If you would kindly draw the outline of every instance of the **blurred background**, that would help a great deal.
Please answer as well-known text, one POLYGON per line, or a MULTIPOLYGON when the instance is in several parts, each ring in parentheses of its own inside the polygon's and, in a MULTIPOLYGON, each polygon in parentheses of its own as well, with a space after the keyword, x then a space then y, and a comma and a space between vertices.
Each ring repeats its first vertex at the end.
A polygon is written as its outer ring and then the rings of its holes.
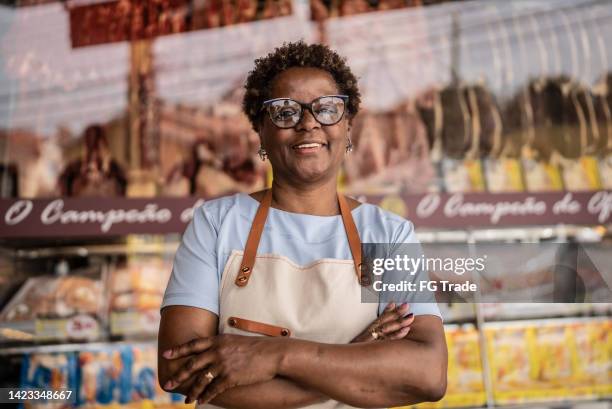
MULTIPOLYGON (((255 59, 287 41, 323 42, 345 56, 359 80, 363 103, 353 126, 354 151, 348 156, 337 186, 348 195, 379 205, 414 222, 421 242, 496 245, 502 254, 506 243, 578 243, 588 249, 592 268, 612 287, 612 63, 612 3, 603 0, 507 1, 373 0, 2 0, 0 8, 0 387, 70 388, 76 392, 73 403, 24 404, 28 407, 99 407, 166 408, 183 406, 181 396, 164 393, 156 382, 156 337, 160 305, 178 241, 196 206, 214 196, 259 190, 272 182, 270 168, 256 156, 260 141, 241 111, 244 80, 255 59)), ((612 303, 586 299, 549 303, 473 303, 441 302, 449 349, 449 385, 446 398, 421 408, 481 407, 612 408, 612 303)), ((558 271, 559 255, 536 251, 516 266, 509 257, 507 274, 519 270, 532 276, 558 271)))

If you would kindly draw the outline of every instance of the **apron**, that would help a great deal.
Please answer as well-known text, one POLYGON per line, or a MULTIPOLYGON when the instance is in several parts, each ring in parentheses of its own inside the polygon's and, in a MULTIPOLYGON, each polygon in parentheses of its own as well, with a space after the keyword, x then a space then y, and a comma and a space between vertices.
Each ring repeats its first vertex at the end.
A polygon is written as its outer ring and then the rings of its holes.
MULTIPOLYGON (((273 336, 290 337, 325 343, 347 344, 377 318, 378 303, 361 303, 361 285, 368 285, 368 276, 362 278, 360 268, 361 248, 359 236, 349 207, 344 197, 339 194, 338 200, 353 259, 349 260, 335 259, 319 259, 301 267, 285 256, 273 254, 256 254, 260 239, 272 199, 271 189, 265 195, 254 218, 244 251, 232 251, 223 271, 220 289, 219 333, 259 336, 273 336)), ((345 409, 353 407, 336 401, 331 400, 306 407, 314 409, 345 409)), ((218 408, 217 405, 198 405, 198 409, 218 408)))

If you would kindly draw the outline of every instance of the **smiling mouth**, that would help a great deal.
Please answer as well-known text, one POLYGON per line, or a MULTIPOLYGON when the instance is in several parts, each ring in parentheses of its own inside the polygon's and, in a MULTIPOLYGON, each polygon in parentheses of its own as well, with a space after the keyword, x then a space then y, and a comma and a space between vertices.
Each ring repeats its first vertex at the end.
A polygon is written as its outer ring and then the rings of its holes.
POLYGON ((303 143, 295 145, 292 148, 296 151, 301 153, 305 153, 314 152, 323 147, 327 146, 327 144, 323 143, 313 142, 309 142, 311 143, 303 143))

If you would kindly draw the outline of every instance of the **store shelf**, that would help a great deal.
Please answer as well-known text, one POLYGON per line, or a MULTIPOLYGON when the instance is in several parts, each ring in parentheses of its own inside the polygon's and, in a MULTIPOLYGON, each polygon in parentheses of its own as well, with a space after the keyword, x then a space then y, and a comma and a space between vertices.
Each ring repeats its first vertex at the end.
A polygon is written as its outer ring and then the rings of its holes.
POLYGON ((96 255, 148 254, 175 254, 179 244, 177 241, 166 243, 154 243, 122 244, 96 245, 72 246, 46 247, 31 249, 19 249, 14 252, 14 256, 18 258, 35 259, 44 257, 71 256, 86 257, 96 255))
POLYGON ((419 229, 416 233, 418 239, 423 243, 434 243, 438 242, 451 243, 492 242, 509 242, 536 243, 542 241, 557 241, 562 242, 569 238, 573 238, 580 242, 599 242, 610 231, 612 231, 612 225, 600 225, 586 226, 567 224, 555 225, 529 226, 518 228, 509 227, 489 228, 480 228, 476 227, 463 230, 447 230, 441 229, 437 230, 419 229))
POLYGON ((45 345, 38 345, 14 347, 0 348, 0 355, 15 355, 35 353, 58 353, 71 352, 94 351, 111 346, 121 347, 122 346, 145 347, 157 346, 157 341, 150 340, 152 341, 116 341, 81 343, 55 344, 45 345))

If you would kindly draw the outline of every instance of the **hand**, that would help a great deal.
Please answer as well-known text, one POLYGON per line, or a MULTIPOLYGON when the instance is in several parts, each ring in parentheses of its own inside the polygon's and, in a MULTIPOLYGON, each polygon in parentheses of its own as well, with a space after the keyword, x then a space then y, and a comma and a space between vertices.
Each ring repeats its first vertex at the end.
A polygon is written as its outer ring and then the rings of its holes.
POLYGON ((402 339, 410 332, 410 326, 414 320, 414 316, 412 313, 404 316, 409 309, 409 304, 403 304, 397 305, 394 303, 388 304, 383 313, 375 320, 360 334, 351 341, 351 343, 368 342, 385 339, 402 339), (377 339, 372 335, 375 331, 377 335, 377 339))
POLYGON ((194 380, 185 402, 190 403, 197 399, 199 403, 207 403, 217 395, 228 389, 236 386, 253 384, 270 380, 274 378, 277 372, 281 357, 279 352, 278 341, 273 338, 233 335, 220 335, 211 337, 196 339, 163 352, 163 357, 167 359, 176 359, 189 357, 183 365, 164 385, 164 389, 172 390, 190 379, 194 380))

